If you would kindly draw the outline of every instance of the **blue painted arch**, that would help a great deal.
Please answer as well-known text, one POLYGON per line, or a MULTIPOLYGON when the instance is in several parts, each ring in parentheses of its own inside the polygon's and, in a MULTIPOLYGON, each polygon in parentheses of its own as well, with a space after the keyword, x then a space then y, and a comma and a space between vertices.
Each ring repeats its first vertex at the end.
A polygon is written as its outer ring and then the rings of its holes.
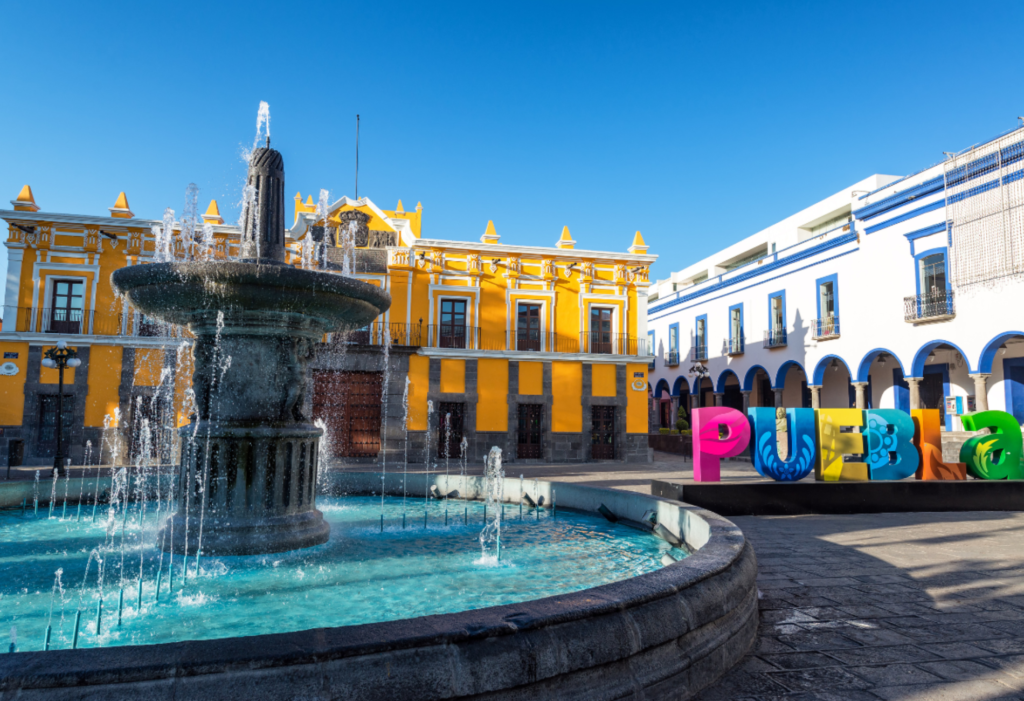
POLYGON ((976 372, 971 367, 969 357, 960 347, 953 343, 948 341, 939 339, 926 343, 915 353, 913 361, 911 365, 909 377, 922 378, 927 358, 930 352, 940 345, 946 344, 959 352, 963 358, 969 373, 976 372))
POLYGON ((681 391, 684 387, 689 395, 690 389, 689 382, 685 376, 681 375, 675 379, 671 394, 676 397, 681 396, 681 391))
POLYGON ((799 368, 804 374, 806 379, 807 374, 803 366, 797 360, 787 360, 782 364, 777 373, 773 389, 783 389, 786 376, 791 368, 794 367, 799 368))
POLYGON ((657 384, 655 390, 654 394, 656 399, 662 399, 662 392, 669 393, 670 391, 669 385, 665 379, 660 379, 657 384))
POLYGON ((753 384, 757 375, 757 371, 760 370, 770 379, 771 375, 762 365, 755 365, 748 369, 744 379, 742 389, 745 391, 753 391, 753 384))
POLYGON ((1016 331, 1001 333, 987 343, 984 347, 977 366, 979 373, 992 373, 992 367, 1000 347, 1006 340, 1015 337, 1024 337, 1024 332, 1016 331))
POLYGON ((720 375, 718 379, 716 393, 724 393, 727 379, 730 375, 736 378, 738 384, 741 384, 738 377, 734 371, 730 369, 725 369, 720 375))
POLYGON ((853 374, 848 363, 838 355, 830 354, 820 359, 817 364, 813 373, 813 380, 812 384, 816 386, 822 386, 825 372, 831 365, 832 360, 836 360, 841 363, 847 370, 852 380, 853 374))
POLYGON ((893 358, 905 376, 906 370, 898 356, 890 350, 883 348, 877 348, 868 352, 864 357, 859 365, 855 381, 860 382, 868 382, 869 378, 870 368, 876 358, 884 353, 893 358))

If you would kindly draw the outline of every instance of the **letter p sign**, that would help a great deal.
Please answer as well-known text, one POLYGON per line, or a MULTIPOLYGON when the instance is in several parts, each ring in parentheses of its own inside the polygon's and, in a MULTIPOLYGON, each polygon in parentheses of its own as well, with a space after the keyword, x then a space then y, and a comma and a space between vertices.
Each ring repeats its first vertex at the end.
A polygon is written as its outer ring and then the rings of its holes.
POLYGON ((746 417, 736 409, 721 407, 709 407, 693 409, 693 479, 698 482, 720 482, 720 459, 739 455, 748 445, 750 438, 750 426, 746 417))

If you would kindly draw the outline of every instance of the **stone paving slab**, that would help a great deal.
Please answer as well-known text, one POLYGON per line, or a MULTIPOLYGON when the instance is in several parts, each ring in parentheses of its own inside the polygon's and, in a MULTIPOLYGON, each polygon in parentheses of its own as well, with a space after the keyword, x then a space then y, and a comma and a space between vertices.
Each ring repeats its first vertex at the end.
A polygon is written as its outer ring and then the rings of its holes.
POLYGON ((927 701, 1024 699, 1024 530, 1024 514, 996 512, 931 513, 734 518, 755 548, 759 560, 760 618, 759 641, 743 664, 698 698, 703 701, 724 698, 746 701, 809 701, 818 699, 927 701))

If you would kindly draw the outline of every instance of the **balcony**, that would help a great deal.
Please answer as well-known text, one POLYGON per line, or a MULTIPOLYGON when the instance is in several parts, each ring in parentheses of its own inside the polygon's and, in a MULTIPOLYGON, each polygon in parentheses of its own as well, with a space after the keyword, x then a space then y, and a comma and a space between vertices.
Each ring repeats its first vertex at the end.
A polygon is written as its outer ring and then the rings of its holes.
POLYGON ((678 350, 668 350, 666 357, 666 365, 671 367, 675 367, 679 365, 679 355, 680 355, 678 350))
POLYGON ((531 351, 538 352, 542 350, 542 333, 538 330, 534 329, 532 330, 520 330, 514 333, 515 343, 515 349, 521 351, 531 351))
POLYGON ((168 335, 165 325, 142 319, 137 321, 135 315, 127 315, 117 312, 102 312, 87 310, 60 308, 35 308, 3 307, 3 332, 8 333, 33 333, 71 335, 134 336, 159 336, 168 335))
POLYGON ((640 339, 629 335, 603 332, 581 333, 581 352, 597 354, 640 355, 647 355, 647 339, 640 339))
POLYGON ((812 332, 812 336, 814 340, 828 340, 840 337, 840 321, 838 316, 830 316, 822 319, 816 319, 811 322, 812 332))
POLYGON ((782 328, 778 328, 767 331, 765 330, 763 347, 767 349, 785 347, 788 345, 788 337, 786 329, 782 328))
POLYGON ((743 335, 738 336, 726 340, 727 356, 733 356, 742 355, 745 350, 745 339, 743 335))
POLYGON ((708 358, 707 345, 695 345, 691 351, 691 362, 705 362, 708 358))
POLYGON ((950 290, 935 291, 930 293, 905 297, 904 304, 905 322, 910 323, 925 323, 945 321, 955 317, 954 293, 950 290))
POLYGON ((331 335, 331 343, 374 346, 381 346, 388 342, 393 346, 422 346, 423 327, 421 324, 385 323, 376 322, 359 329, 345 333, 336 333, 331 335))

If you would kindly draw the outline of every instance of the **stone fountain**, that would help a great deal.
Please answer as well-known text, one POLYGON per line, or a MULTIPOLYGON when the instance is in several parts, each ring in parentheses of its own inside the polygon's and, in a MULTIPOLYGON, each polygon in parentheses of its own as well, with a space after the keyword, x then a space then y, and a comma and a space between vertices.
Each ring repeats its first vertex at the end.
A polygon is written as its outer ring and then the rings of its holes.
POLYGON ((266 146, 253 150, 247 184, 256 191, 243 210, 241 257, 238 261, 183 261, 131 266, 114 271, 111 284, 145 315, 188 328, 194 336, 192 385, 197 409, 191 424, 180 428, 183 444, 177 489, 178 507, 158 536, 164 550, 210 554, 237 555, 277 552, 316 545, 328 541, 329 527, 315 506, 319 440, 323 433, 302 413, 310 363, 325 332, 361 328, 390 307, 390 295, 375 286, 335 274, 295 268, 285 263, 284 170, 282 154, 270 147, 268 137, 266 146))

